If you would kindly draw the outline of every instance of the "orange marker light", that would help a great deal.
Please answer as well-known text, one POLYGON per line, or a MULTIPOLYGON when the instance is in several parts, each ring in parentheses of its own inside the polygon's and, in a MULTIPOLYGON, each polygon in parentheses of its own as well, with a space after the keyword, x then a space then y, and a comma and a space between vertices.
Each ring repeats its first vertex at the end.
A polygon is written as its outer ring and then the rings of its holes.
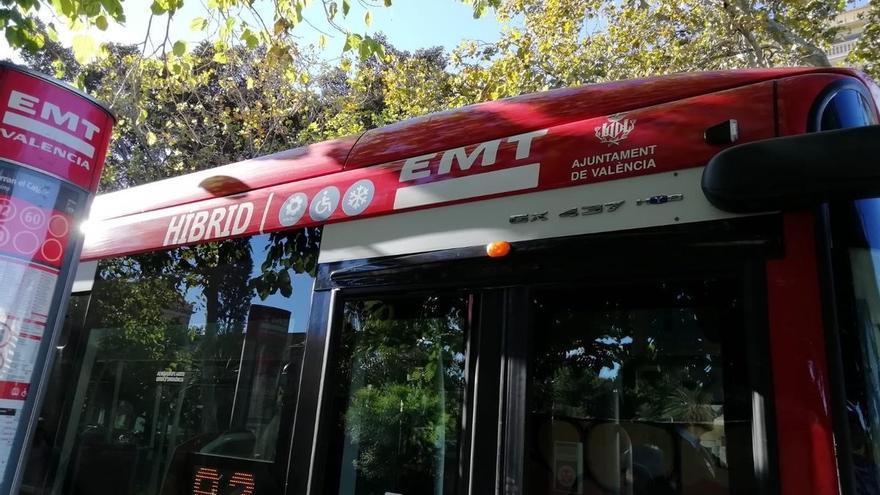
POLYGON ((510 253, 511 247, 510 243, 506 241, 496 241, 489 243, 486 247, 486 251, 489 257, 496 258, 504 257, 510 253))

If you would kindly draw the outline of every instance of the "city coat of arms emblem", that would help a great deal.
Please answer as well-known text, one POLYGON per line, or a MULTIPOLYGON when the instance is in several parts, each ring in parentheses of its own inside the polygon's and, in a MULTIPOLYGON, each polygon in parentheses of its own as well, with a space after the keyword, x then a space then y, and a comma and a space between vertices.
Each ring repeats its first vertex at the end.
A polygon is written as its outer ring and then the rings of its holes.
POLYGON ((607 121, 600 126, 595 127, 595 135, 600 141, 609 145, 618 145, 621 141, 625 140, 634 129, 636 120, 624 118, 624 114, 616 114, 608 117, 607 121))

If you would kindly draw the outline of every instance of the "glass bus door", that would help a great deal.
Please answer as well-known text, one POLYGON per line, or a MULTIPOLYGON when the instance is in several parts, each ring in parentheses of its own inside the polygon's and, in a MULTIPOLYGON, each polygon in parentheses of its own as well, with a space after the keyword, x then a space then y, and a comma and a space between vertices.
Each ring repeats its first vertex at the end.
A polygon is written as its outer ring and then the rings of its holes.
POLYGON ((702 279, 652 280, 604 285, 584 284, 538 288, 529 292, 530 324, 515 353, 525 357, 525 387, 512 377, 509 382, 526 393, 511 400, 508 410, 522 409, 524 414, 508 413, 507 445, 522 446, 522 458, 508 458, 510 473, 515 473, 525 493, 596 494, 713 494, 746 493, 750 478, 731 477, 730 473, 752 471, 751 410, 745 406, 750 398, 739 382, 744 370, 741 339, 745 325, 741 284, 725 277, 709 277, 702 279))
POLYGON ((342 332, 339 350, 340 380, 336 400, 344 414, 340 418, 344 426, 338 433, 337 446, 339 493, 457 493, 459 489, 459 468, 464 455, 462 441, 467 380, 467 351, 472 325, 469 312, 473 306, 473 295, 466 293, 349 299, 342 307, 342 332))
POLYGON ((626 264, 612 256, 604 263, 585 263, 551 253, 514 259, 441 263, 416 273, 398 270, 399 281, 382 273, 343 274, 357 289, 340 288, 333 313, 329 381, 332 434, 325 437, 328 451, 322 489, 313 492, 347 495, 474 494, 703 494, 764 493, 769 479, 767 420, 770 399, 762 264, 753 257, 720 258, 715 256, 645 259, 626 264), (365 288, 361 282, 373 279, 390 283, 386 287, 365 288))

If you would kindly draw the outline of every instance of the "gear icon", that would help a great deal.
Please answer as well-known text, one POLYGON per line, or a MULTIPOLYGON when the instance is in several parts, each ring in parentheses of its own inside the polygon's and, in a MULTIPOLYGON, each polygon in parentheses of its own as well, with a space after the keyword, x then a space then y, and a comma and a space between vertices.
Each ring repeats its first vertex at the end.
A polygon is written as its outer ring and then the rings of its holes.
POLYGON ((287 215, 293 216, 299 214, 305 205, 305 201, 304 197, 300 196, 293 196, 289 202, 285 203, 284 208, 287 215))
POLYGON ((302 217, 307 209, 308 197, 303 193, 295 193, 288 197, 279 210, 278 216, 279 222, 282 226, 288 227, 297 223, 302 217))

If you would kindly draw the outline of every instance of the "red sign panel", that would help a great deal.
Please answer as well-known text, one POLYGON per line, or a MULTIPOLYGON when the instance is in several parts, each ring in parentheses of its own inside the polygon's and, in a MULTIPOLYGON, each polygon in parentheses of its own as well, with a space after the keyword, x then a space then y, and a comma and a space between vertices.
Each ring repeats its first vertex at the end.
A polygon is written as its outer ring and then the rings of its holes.
POLYGON ((0 159, 34 168, 51 174, 92 192, 96 189, 112 130, 113 118, 106 110, 75 92, 45 79, 0 65, 0 159))
POLYGON ((74 226, 84 215, 89 195, 96 190, 112 130, 113 118, 107 111, 74 90, 46 78, 0 63, 0 279, 3 283, 0 287, 0 489, 10 493, 19 467, 16 463, 22 453, 31 410, 37 408, 30 392, 39 384, 40 372, 48 354, 57 314, 62 303, 65 277, 76 262, 71 251, 78 246, 77 231, 74 226))
POLYGON ((26 259, 60 269, 69 236, 72 222, 70 215, 54 210, 46 210, 23 199, 0 196, 0 253, 15 257, 26 259))

